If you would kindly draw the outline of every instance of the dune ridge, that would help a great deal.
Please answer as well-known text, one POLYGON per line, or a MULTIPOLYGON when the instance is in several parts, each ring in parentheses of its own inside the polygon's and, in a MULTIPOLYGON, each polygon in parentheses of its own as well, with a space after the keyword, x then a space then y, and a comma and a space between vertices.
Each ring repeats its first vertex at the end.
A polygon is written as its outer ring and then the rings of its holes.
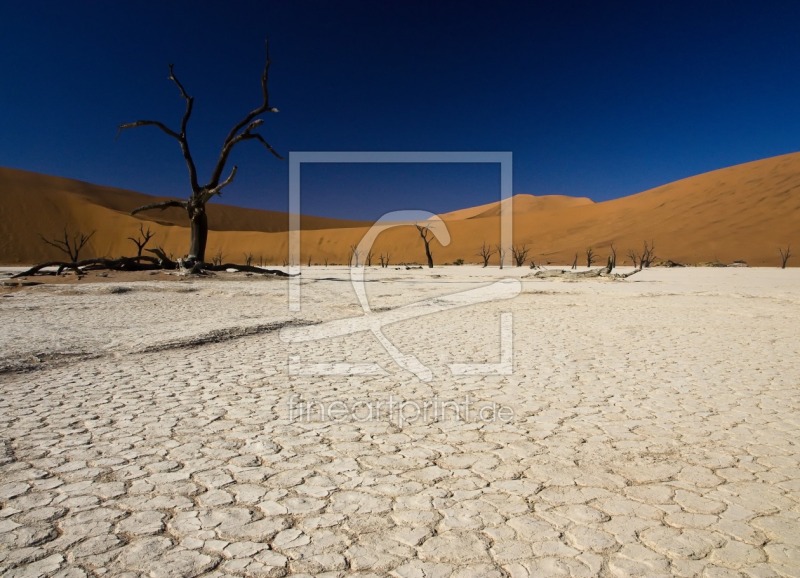
MULTIPOLYGON (((800 153, 792 153, 707 172, 626 197, 597 203, 586 197, 515 195, 512 199, 514 244, 530 246, 529 257, 539 263, 570 264, 577 252, 579 263, 584 263, 586 249, 592 247, 600 260, 604 260, 613 241, 620 263, 625 262, 628 249, 639 249, 645 240, 655 242, 657 258, 692 264, 706 262, 744 260, 752 266, 777 266, 779 247, 800 246, 800 153)), ((26 264, 61 258, 58 252, 41 241, 40 234, 50 239, 62 235, 65 224, 73 231, 96 232, 82 257, 135 255, 135 246, 127 237, 137 237, 140 224, 156 233, 149 247, 161 246, 176 257, 185 253, 188 242, 188 222, 182 210, 172 209, 129 215, 130 209, 159 199, 141 193, 15 169, 0 168, 0 191, 3 217, 0 221, 0 265, 26 264)), ((208 207, 210 228, 207 259, 220 252, 227 261, 243 262, 245 254, 252 254, 255 263, 284 264, 288 254, 288 216, 284 213, 243 208, 211 202, 208 207)), ((480 262, 477 252, 482 242, 493 245, 499 243, 500 201, 442 214, 452 240, 446 248, 433 240, 432 249, 436 264, 457 261, 480 262)), ((351 245, 358 243, 371 224, 304 215, 301 219, 301 264, 345 263, 349 258, 351 245)), ((381 233, 373 249, 373 264, 377 264, 379 253, 389 254, 391 263, 425 261, 422 243, 413 227, 400 227, 381 233)))

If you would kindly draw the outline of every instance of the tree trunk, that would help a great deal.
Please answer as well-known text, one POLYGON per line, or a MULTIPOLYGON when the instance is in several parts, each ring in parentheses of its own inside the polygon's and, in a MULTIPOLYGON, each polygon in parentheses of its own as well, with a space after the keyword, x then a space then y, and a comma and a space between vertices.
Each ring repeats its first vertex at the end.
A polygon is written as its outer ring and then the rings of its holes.
POLYGON ((429 269, 434 267, 432 255, 429 247, 429 243, 426 238, 425 241, 425 248, 428 265, 429 269))
POLYGON ((208 232, 208 224, 207 217, 204 206, 196 207, 193 211, 190 204, 189 213, 191 228, 191 243, 188 258, 204 264, 205 261, 205 254, 208 232))

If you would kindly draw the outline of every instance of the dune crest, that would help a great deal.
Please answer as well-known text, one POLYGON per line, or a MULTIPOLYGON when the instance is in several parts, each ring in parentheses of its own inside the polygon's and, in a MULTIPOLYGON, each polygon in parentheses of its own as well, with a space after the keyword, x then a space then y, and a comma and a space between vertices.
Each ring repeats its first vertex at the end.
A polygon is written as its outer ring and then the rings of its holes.
MULTIPOLYGON (((657 257, 685 263, 744 260, 753 265, 778 265, 778 246, 800 245, 800 152, 724 168, 681 180, 623 198, 597 203, 588 198, 518 194, 512 198, 515 243, 531 246, 530 256, 538 263, 571 264, 576 252, 582 264, 587 247, 592 247, 600 260, 604 260, 613 241, 621 264, 628 249, 638 249, 644 240, 655 241, 657 257)), ((130 216, 129 210, 157 199, 145 194, 9 168, 0 168, 0 186, 4 218, 0 220, 0 264, 28 264, 62 257, 39 239, 39 234, 49 238, 61 235, 65 224, 75 231, 96 232, 82 257, 135 255, 135 246, 127 237, 136 236, 141 223, 156 233, 149 247, 161 246, 176 257, 184 254, 188 245, 188 223, 182 209, 171 209, 130 216)), ((208 204, 210 229, 207 259, 220 252, 229 261, 242 261, 245 254, 252 254, 256 263, 283 264, 288 256, 287 214, 212 203, 208 204)), ((456 261, 478 262, 477 250, 481 243, 498 244, 501 204, 497 201, 442 214, 453 241, 446 247, 431 243, 436 264, 456 261)), ((351 249, 367 231, 371 223, 302 216, 301 263, 346 263, 351 249)), ((379 253, 389 253, 391 263, 424 261, 424 250, 415 229, 402 226, 383 233, 374 246, 373 264, 377 264, 379 253)))

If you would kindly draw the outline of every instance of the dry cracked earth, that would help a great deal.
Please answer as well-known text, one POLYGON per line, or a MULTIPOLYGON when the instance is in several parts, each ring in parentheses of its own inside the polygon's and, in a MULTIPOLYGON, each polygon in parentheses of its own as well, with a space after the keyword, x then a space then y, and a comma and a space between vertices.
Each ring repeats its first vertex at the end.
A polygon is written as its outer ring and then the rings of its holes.
MULTIPOLYGON (((434 374, 428 383, 401 369, 369 332, 305 343, 286 343, 279 327, 362 315, 345 270, 306 273, 301 312, 288 313, 286 281, 189 281, 177 283, 33 287, 0 295, 3 352, 0 380, 0 569, 3 576, 401 576, 405 577, 646 576, 770 577, 800 575, 800 439, 799 274, 779 282, 756 271, 647 271, 624 282, 565 282, 524 280, 517 298, 422 316, 385 326, 384 333, 399 350, 416 355, 434 374), (513 312, 513 372, 509 375, 453 376, 448 363, 498 361, 499 318, 504 311, 513 312), (374 362, 385 368, 377 375, 306 375, 289 370, 289 355, 310 363, 374 362), (416 415, 413 408, 445 407, 449 410, 416 415), (406 404, 400 413, 385 404, 390 398, 406 404)), ((467 267, 430 271, 379 271, 368 287, 373 306, 390 310, 408 302, 486 284, 489 273, 467 267)))

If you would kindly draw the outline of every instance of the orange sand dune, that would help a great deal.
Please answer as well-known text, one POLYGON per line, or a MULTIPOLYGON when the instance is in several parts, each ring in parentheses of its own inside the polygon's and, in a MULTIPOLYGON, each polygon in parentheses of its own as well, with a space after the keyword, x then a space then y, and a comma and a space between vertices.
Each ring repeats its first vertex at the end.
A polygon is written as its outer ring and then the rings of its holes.
MULTIPOLYGON (((584 264, 586 248, 591 247, 603 262, 613 241, 618 250, 618 263, 626 262, 628 249, 638 249, 644 240, 655 242, 657 257, 687 263, 744 260, 753 265, 778 265, 778 247, 800 246, 800 152, 726 168, 681 180, 621 199, 596 203, 587 198, 520 195, 513 196, 514 243, 531 247, 529 257, 540 263, 571 263, 576 253, 584 264)), ((140 223, 156 232, 150 246, 160 246, 177 257, 185 253, 189 243, 186 216, 179 208, 130 216, 130 209, 157 199, 143 194, 12 169, 0 169, 0 194, 2 210, 0 221, 0 264, 33 263, 60 257, 57 251, 40 241, 39 233, 49 238, 61 235, 65 224, 72 230, 97 231, 82 257, 132 255, 136 248, 126 237, 136 236, 140 223)), ((245 253, 253 254, 255 262, 283 264, 288 255, 287 216, 282 213, 252 210, 212 203, 209 207, 210 232, 207 259, 221 251, 226 261, 243 261, 245 253)), ((442 215, 453 241, 445 248, 433 241, 433 256, 437 264, 456 261, 478 262, 477 250, 483 242, 493 245, 499 243, 499 201, 442 215)), ((357 244, 369 227, 366 223, 303 216, 301 242, 301 263, 346 263, 349 258, 351 245, 357 244)), ((373 250, 375 264, 380 253, 389 253, 391 262, 424 262, 422 243, 415 228, 408 226, 382 232, 373 250)), ((800 264, 800 257, 789 263, 800 264)))

